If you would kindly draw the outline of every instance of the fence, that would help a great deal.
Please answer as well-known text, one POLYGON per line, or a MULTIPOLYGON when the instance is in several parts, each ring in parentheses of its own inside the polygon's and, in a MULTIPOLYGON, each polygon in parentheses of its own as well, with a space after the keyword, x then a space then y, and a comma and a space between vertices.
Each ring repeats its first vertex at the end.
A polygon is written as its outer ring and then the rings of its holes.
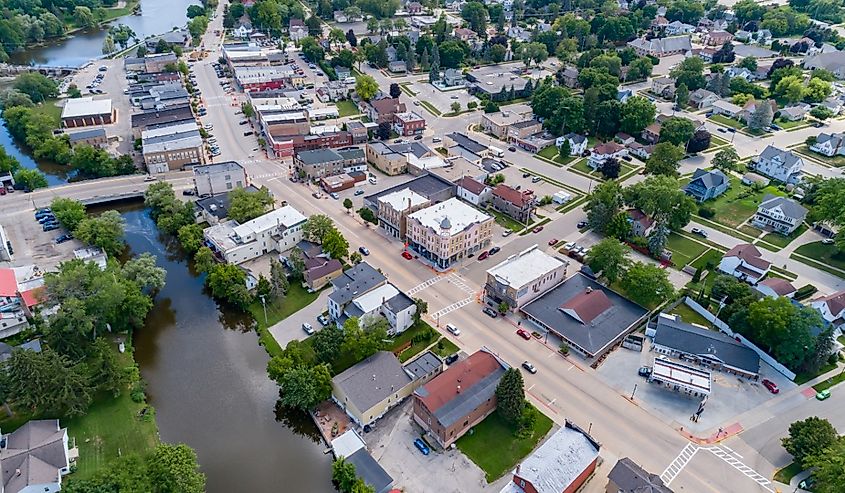
POLYGON ((742 335, 731 330, 729 326, 699 304, 695 301, 688 297, 684 297, 684 303, 697 313, 706 319, 726 334, 734 338, 757 353, 760 358, 791 381, 794 381, 796 374, 788 369, 763 350, 758 347, 742 335))

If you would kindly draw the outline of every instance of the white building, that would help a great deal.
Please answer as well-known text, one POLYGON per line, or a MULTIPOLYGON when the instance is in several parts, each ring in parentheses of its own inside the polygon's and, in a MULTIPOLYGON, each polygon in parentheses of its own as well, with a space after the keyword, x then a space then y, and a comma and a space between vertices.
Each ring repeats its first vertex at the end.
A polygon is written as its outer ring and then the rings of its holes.
POLYGON ((485 296, 497 304, 505 302, 513 309, 518 309, 546 292, 566 279, 568 263, 541 250, 539 246, 535 245, 519 253, 512 255, 499 264, 488 270, 485 288, 485 296))
POLYGON ((652 373, 649 378, 649 383, 656 383, 680 393, 683 393, 691 396, 700 397, 708 396, 711 392, 712 386, 712 376, 709 371, 693 367, 678 363, 661 356, 654 359, 652 373))
POLYGON ((0 491, 7 493, 54 493, 61 490, 62 478, 71 472, 71 466, 78 456, 78 450, 75 446, 70 448, 67 428, 61 428, 58 419, 30 420, 11 433, 2 436, 4 445, 0 454, 0 465, 3 471, 3 481, 0 485, 0 491))
POLYGON ((221 193, 226 193, 237 188, 245 188, 248 184, 245 168, 238 163, 233 161, 224 162, 193 167, 193 172, 196 194, 201 197, 213 195, 221 193))
POLYGON ((383 316, 390 324, 389 333, 394 334, 403 332, 413 324, 416 311, 416 305, 413 300, 391 284, 387 283, 353 299, 351 303, 345 308, 346 317, 356 316, 363 327, 374 322, 379 316, 383 316))
POLYGON ((213 251, 223 260, 232 264, 239 264, 268 253, 272 251, 283 252, 292 248, 302 240, 302 227, 307 218, 297 210, 290 206, 286 206, 241 224, 232 220, 207 228, 203 232, 206 241, 213 251))
POLYGON ((768 177, 786 183, 793 183, 797 182, 804 164, 803 159, 791 151, 786 151, 773 146, 769 145, 752 164, 755 171, 768 177))
POLYGON ((828 322, 841 332, 845 326, 845 290, 843 290, 832 294, 812 301, 809 305, 819 312, 824 320, 828 322))
POLYGON ((771 263, 762 258, 761 252, 753 244, 741 244, 732 248, 725 253, 718 266, 718 270, 726 274, 731 275, 752 285, 756 285, 769 271, 771 263))
POLYGON ((469 176, 466 176, 457 181, 456 195, 463 200, 477 206, 485 204, 490 201, 492 194, 492 189, 483 183, 469 176))
POLYGON ((801 226, 807 214, 807 209, 791 199, 770 194, 766 194, 758 208, 752 222, 755 226, 766 229, 770 229, 784 235, 789 235, 801 226))

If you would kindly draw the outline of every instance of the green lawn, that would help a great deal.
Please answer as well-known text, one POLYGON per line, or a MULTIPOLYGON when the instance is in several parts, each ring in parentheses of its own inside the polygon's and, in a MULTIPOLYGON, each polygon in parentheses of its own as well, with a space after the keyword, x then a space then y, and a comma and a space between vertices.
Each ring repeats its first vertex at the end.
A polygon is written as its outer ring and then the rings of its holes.
POLYGON ((809 228, 804 224, 803 224, 789 235, 785 236, 774 232, 766 234, 762 239, 762 240, 774 245, 784 248, 792 241, 805 232, 809 228))
POLYGON ((797 385, 801 385, 821 375, 828 373, 836 368, 836 364, 831 364, 827 363, 821 367, 819 371, 815 373, 798 373, 794 381, 797 385))
POLYGON ((811 151, 805 143, 791 150, 801 154, 805 155, 834 167, 841 167, 845 166, 845 156, 837 155, 830 157, 811 151))
POLYGON ((828 389, 836 385, 845 381, 845 372, 841 371, 828 379, 813 385, 813 389, 817 392, 828 389))
POLYGON ((763 231, 747 223, 745 223, 738 227, 737 229, 742 232, 750 236, 757 238, 763 231))
POLYGON ((511 230, 514 232, 518 232, 524 229, 525 225, 502 213, 490 207, 485 211, 489 214, 493 215, 496 223, 503 227, 511 230))
POLYGON ((46 115, 53 121, 57 128, 60 124, 62 107, 56 106, 57 99, 47 99, 44 103, 37 105, 33 108, 34 113, 46 115))
POLYGON ((441 116, 442 112, 439 110, 434 106, 426 101, 420 101, 420 103, 424 108, 430 112, 435 116, 441 116))
POLYGON ((336 102, 337 109, 338 107, 339 117, 344 117, 356 115, 360 114, 358 107, 350 100, 344 100, 336 102))
POLYGON ((459 449, 485 472, 488 483, 496 480, 513 468, 516 464, 530 453, 538 443, 542 440, 552 427, 552 420, 539 411, 533 433, 530 437, 522 439, 515 436, 513 428, 500 416, 498 412, 494 412, 456 442, 459 449))
POLYGON ((717 147, 722 146, 729 144, 729 141, 726 140, 721 138, 716 135, 711 135, 711 140, 709 148, 717 147))
POLYGON ((691 265, 697 269, 702 269, 706 267, 708 263, 712 263, 713 265, 717 266, 723 255, 723 253, 719 251, 714 249, 710 249, 703 255, 694 260, 691 265))
POLYGON ((445 337, 441 337, 432 349, 433 352, 442 358, 444 358, 450 355, 457 353, 460 349, 455 344, 445 337))
POLYGON ((807 124, 806 120, 788 121, 788 120, 778 119, 775 124, 785 130, 804 125, 808 125, 807 124))
POLYGON ((738 130, 744 128, 745 124, 736 120, 723 115, 715 114, 709 117, 709 118, 715 122, 738 130))
POLYGON ((671 233, 668 238, 666 248, 673 252, 672 261, 676 268, 680 269, 705 252, 709 247, 703 245, 688 238, 679 235, 675 233, 671 233))
POLYGON ((680 315, 683 321, 692 324, 697 324, 706 327, 710 327, 713 325, 708 320, 693 310, 687 305, 685 303, 681 303, 669 312, 672 314, 680 315))
POLYGON ((260 299, 254 302, 247 308, 255 320, 259 337, 259 342, 271 356, 279 355, 282 350, 268 329, 270 327, 311 303, 319 296, 319 292, 310 293, 297 282, 291 282, 289 291, 282 300, 273 300, 268 302, 266 306, 267 318, 265 322, 264 310, 260 299))
POLYGON ((429 324, 421 320, 394 339, 388 350, 395 352, 398 348, 410 341, 413 336, 426 331, 432 331, 433 335, 430 339, 412 343, 410 347, 403 351, 398 355, 400 362, 405 362, 418 354, 438 339, 438 335, 429 324))
MULTIPOLYGON (((834 245, 826 245, 819 242, 812 242, 796 248, 795 253, 806 256, 823 264, 827 264, 837 268, 845 270, 845 253, 838 252, 834 245)), ((841 276, 841 273, 834 274, 841 276)))
POLYGON ((778 470, 775 474, 773 479, 781 483, 788 485, 794 476, 802 472, 803 468, 797 463, 793 462, 785 467, 778 470))
POLYGON ((559 151, 557 147, 553 146, 550 146, 543 149, 536 154, 543 157, 548 159, 553 160, 558 156, 559 151))
POLYGON ((747 219, 755 213, 759 204, 766 193, 781 196, 786 195, 774 186, 769 186, 759 191, 747 185, 742 184, 738 178, 730 176, 731 184, 727 191, 715 199, 707 201, 703 204, 714 209, 717 213, 711 220, 730 227, 735 228, 745 223, 747 219))

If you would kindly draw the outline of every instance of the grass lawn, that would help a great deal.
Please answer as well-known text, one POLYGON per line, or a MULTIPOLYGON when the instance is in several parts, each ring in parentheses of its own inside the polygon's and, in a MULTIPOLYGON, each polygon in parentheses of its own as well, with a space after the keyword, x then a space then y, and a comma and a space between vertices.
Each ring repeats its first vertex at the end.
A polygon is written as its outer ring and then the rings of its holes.
POLYGON ((709 249, 708 247, 692 240, 679 235, 675 233, 670 233, 667 243, 666 248, 673 252, 672 261, 679 270, 709 249))
POLYGON ((412 341, 411 346, 398 355, 400 362, 405 362, 421 352, 433 343, 438 339, 438 335, 429 324, 421 320, 397 337, 388 349, 394 351, 408 342, 417 334, 427 331, 432 331, 433 335, 430 339, 417 342, 412 341))
POLYGON ((550 146, 543 149, 537 153, 540 156, 544 157, 548 159, 553 160, 558 156, 559 150, 554 146, 550 146))
POLYGON ((830 364, 826 363, 817 373, 807 374, 809 373, 798 373, 794 381, 797 385, 801 385, 819 376, 829 372, 836 368, 836 364, 830 364))
POLYGON ((278 344, 268 329, 270 327, 311 303, 319 296, 319 292, 310 293, 297 282, 291 282, 289 290, 284 299, 268 302, 266 308, 267 319, 265 322, 263 306, 260 300, 255 301, 248 309, 256 322, 259 338, 259 342, 272 357, 281 353, 282 348, 278 344))
POLYGON ((787 466, 777 471, 776 472, 773 479, 781 483, 788 485, 793 477, 803 471, 803 468, 797 463, 793 462, 787 466))
POLYGON ((711 140, 709 148, 712 148, 727 145, 730 143, 726 140, 721 138, 716 135, 711 135, 711 140))
POLYGON ((715 122, 731 128, 738 129, 745 127, 745 124, 736 120, 723 115, 715 114, 709 117, 709 118, 715 122))
POLYGON ((445 337, 441 337, 435 345, 433 346, 432 351, 436 354, 442 358, 444 358, 450 355, 457 353, 459 349, 455 344, 445 337))
POLYGON ((437 116, 441 116, 441 111, 439 110, 434 106, 426 101, 420 101, 420 103, 423 107, 434 115, 437 116))
POLYGON ((789 235, 785 236, 774 232, 766 234, 762 239, 764 241, 782 248, 787 246, 792 241, 805 232, 809 228, 804 224, 803 224, 789 235))
MULTIPOLYGON (((801 246, 796 249, 795 253, 806 256, 823 264, 827 264, 837 268, 845 270, 845 253, 839 253, 834 245, 826 245, 819 242, 813 242, 801 246)), ((836 274, 841 276, 841 272, 836 274)))
POLYGON ((740 231, 755 238, 759 236, 763 231, 747 223, 746 223, 736 228, 740 231))
POLYGON ((336 102, 337 109, 338 107, 339 117, 344 117, 356 115, 361 114, 358 108, 351 100, 344 100, 336 102))
POLYGON ((552 427, 552 420, 538 411, 537 417, 532 436, 523 439, 515 437, 513 428, 500 416, 498 412, 494 412, 456 442, 459 449, 484 471, 488 482, 492 482, 499 478, 514 467, 517 463, 530 453, 538 443, 542 440, 552 427))
POLYGON ((830 388, 844 381, 845 381, 845 372, 840 372, 831 377, 824 381, 820 382, 813 386, 813 389, 819 392, 830 388))
POLYGON ((501 226, 511 230, 514 232, 518 232, 524 229, 525 225, 517 221, 503 213, 499 212, 492 208, 488 208, 485 212, 494 216, 495 222, 501 226))
POLYGON ((811 151, 805 143, 791 150, 810 157, 830 166, 839 167, 845 166, 845 156, 836 155, 831 157, 811 151))
POLYGON ((759 191, 755 191, 751 186, 742 184, 738 178, 730 177, 731 185, 726 192, 713 200, 707 201, 703 204, 714 209, 717 213, 711 220, 730 227, 735 228, 745 223, 747 219, 755 213, 759 204, 766 193, 781 196, 786 195, 774 186, 769 186, 759 191))
POLYGON ((32 108, 34 113, 46 115, 54 122, 57 128, 60 124, 62 107, 56 106, 57 99, 48 99, 43 103, 32 108))
POLYGON ((686 305, 685 303, 681 303, 669 312, 669 313, 680 315, 683 321, 692 324, 698 324, 707 327, 711 327, 712 323, 686 305))
MULTIPOLYGON (((574 169, 583 173, 591 175, 598 177, 601 175, 588 165, 588 159, 582 159, 570 167, 570 169, 574 169)), ((621 171, 620 169, 620 174, 624 174, 621 171)))
POLYGON ((789 121, 788 120, 778 119, 775 124, 785 130, 804 125, 809 124, 805 120, 789 121))
POLYGON ((705 254, 700 256, 692 262, 691 266, 697 269, 702 269, 706 267, 708 263, 712 263, 716 267, 724 254, 717 250, 713 249, 709 249, 705 254))

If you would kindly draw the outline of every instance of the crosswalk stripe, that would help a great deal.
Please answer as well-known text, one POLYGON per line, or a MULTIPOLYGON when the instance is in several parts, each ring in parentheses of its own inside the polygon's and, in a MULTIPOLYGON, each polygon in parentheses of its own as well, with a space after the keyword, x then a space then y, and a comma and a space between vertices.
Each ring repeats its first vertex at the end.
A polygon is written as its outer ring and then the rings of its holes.
POLYGON ((435 320, 453 311, 461 308, 465 306, 473 301, 473 297, 468 297, 450 305, 434 313, 432 316, 435 320))
POLYGON ((666 486, 668 486, 683 469, 686 465, 693 457, 699 448, 692 443, 687 443, 687 444, 678 455, 660 476, 666 486))

